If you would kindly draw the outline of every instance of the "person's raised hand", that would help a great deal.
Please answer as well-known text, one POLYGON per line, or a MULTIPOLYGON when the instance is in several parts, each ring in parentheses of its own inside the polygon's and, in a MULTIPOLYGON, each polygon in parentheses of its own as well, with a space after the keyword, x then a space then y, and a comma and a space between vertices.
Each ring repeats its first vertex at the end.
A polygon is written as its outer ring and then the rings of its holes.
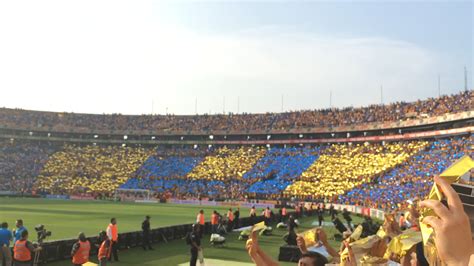
POLYGON ((259 248, 258 239, 258 232, 256 231, 252 231, 254 232, 251 232, 250 236, 246 243, 246 248, 250 256, 253 256, 257 254, 259 248))
POLYGON ((341 260, 340 266, 357 266, 357 262, 355 256, 351 247, 348 241, 343 241, 343 244, 348 251, 348 255, 349 254, 345 259, 341 260))
POLYGON ((325 232, 322 228, 318 228, 317 230, 316 228, 316 233, 318 237, 318 238, 324 245, 328 244, 327 234, 325 232))
POLYGON ((469 219, 463 208, 460 198, 448 182, 439 177, 435 177, 435 181, 438 187, 447 198, 447 207, 439 201, 433 200, 425 200, 420 203, 420 207, 424 207, 433 209, 437 216, 428 216, 424 218, 422 222, 432 227, 435 233, 435 242, 437 249, 439 258, 448 265, 468 265, 470 256, 473 254, 473 248, 472 237, 469 219))
POLYGON ((370 255, 376 257, 382 258, 384 255, 387 249, 387 245, 385 240, 383 239, 381 239, 375 243, 371 248, 369 252, 370 255))
POLYGON ((302 236, 297 236, 296 240, 297 244, 297 245, 299 248, 302 254, 304 254, 308 253, 307 247, 304 239, 302 236))
POLYGON ((387 215, 383 225, 382 226, 387 235, 388 235, 391 237, 397 236, 397 235, 401 234, 401 230, 398 223, 395 220, 395 214, 391 214, 387 215))

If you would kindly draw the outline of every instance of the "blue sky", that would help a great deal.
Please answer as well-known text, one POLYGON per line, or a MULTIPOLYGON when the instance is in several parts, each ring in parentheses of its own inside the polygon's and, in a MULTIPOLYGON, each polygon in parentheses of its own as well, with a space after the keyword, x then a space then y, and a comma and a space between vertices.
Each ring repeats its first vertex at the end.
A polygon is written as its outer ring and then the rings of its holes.
POLYGON ((174 113, 178 114, 201 113, 282 111, 281 100, 283 95, 283 110, 324 108, 329 106, 329 93, 333 95, 333 106, 358 106, 381 102, 379 87, 383 86, 383 102, 407 101, 436 96, 438 92, 437 75, 441 76, 442 94, 454 93, 463 89, 463 66, 468 67, 469 87, 472 88, 473 48, 473 1, 398 1, 394 2, 300 1, 259 2, 243 1, 83 1, 79 3, 70 1, 20 2, 0 3, 0 24, 9 26, 0 28, 0 85, 2 89, 1 106, 46 110, 103 113, 174 113))
POLYGON ((263 1, 259 2, 241 1, 219 1, 204 3, 199 2, 185 3, 179 2, 174 4, 156 4, 154 8, 157 17, 165 17, 169 22, 201 32, 223 34, 265 27, 285 27, 294 31, 343 37, 358 37, 363 36, 380 37, 411 42, 427 48, 435 52, 457 59, 461 65, 466 65, 470 70, 472 65, 473 33, 473 13, 474 7, 472 1, 346 1, 279 1, 275 2, 263 1))

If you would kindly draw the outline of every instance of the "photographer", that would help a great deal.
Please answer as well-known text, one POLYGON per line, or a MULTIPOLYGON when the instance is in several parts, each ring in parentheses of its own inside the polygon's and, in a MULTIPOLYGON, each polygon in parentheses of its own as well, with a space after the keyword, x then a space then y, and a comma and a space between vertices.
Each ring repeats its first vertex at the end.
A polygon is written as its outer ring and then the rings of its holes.
POLYGON ((15 242, 14 247, 14 266, 30 266, 32 262, 32 254, 35 252, 41 251, 42 249, 41 247, 37 247, 35 248, 32 243, 28 240, 28 231, 24 229, 21 233, 21 235, 20 239, 15 242))
POLYGON ((12 256, 10 248, 10 241, 12 241, 12 235, 10 231, 8 229, 8 223, 4 222, 1 224, 0 233, 0 265, 3 259, 4 261, 5 259, 5 266, 11 266, 12 264, 12 256))
POLYGON ((85 234, 81 232, 78 237, 78 241, 74 244, 71 253, 72 261, 73 265, 78 266, 79 266, 88 262, 89 261, 90 249, 90 242, 86 239, 85 234))

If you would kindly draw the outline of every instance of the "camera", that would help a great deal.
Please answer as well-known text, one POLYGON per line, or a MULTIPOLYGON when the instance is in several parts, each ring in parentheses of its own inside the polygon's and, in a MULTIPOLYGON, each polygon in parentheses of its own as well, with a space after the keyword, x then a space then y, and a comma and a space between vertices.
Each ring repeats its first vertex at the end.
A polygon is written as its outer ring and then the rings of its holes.
POLYGON ((39 224, 41 225, 38 225, 34 228, 37 234, 37 240, 38 244, 42 244, 44 240, 52 235, 52 232, 45 229, 44 225, 39 224))

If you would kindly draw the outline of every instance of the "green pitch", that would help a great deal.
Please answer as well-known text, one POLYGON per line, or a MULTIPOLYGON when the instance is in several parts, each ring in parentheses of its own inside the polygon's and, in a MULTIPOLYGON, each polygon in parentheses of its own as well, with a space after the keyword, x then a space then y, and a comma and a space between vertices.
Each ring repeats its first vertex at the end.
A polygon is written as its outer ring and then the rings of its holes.
MULTIPOLYGON (((7 221, 12 229, 16 219, 23 219, 27 228, 31 231, 36 224, 43 224, 54 233, 50 240, 59 239, 74 238, 81 230, 89 236, 95 236, 101 230, 105 230, 111 217, 117 217, 120 232, 140 230, 141 223, 145 215, 152 215, 152 228, 194 222, 196 218, 197 211, 202 208, 206 214, 206 220, 209 220, 210 213, 215 209, 224 214, 228 207, 210 207, 186 205, 119 203, 96 201, 73 201, 34 199, 0 198, 0 222, 7 221)), ((154 244, 154 251, 144 251, 139 248, 124 250, 119 253, 121 261, 112 265, 152 265, 175 266, 185 263, 189 258, 189 248, 183 239, 164 243, 154 244)), ((205 235, 203 240, 204 254, 205 258, 216 260, 247 263, 251 262, 245 249, 245 241, 238 241, 238 233, 230 233, 226 238, 226 247, 210 247, 209 242, 209 236, 205 235)), ((279 248, 283 243, 282 237, 287 232, 282 229, 275 229, 272 236, 261 236, 260 243, 263 249, 274 258, 278 257, 279 248)), ((314 227, 315 217, 309 217, 299 220, 303 223, 297 231, 303 231, 314 227)), ((47 264, 55 266, 71 265, 69 260, 47 264)), ((325 228, 331 237, 336 231, 331 225, 325 228)), ((249 213, 248 209, 241 209, 241 216, 246 217, 249 213)), ((353 217, 356 224, 361 221, 359 217, 353 217)), ((282 266, 295 265, 290 263, 281 263, 282 266)), ((333 247, 340 244, 332 240, 333 247)), ((330 221, 327 216, 325 221, 330 221)), ((224 265, 232 265, 230 262, 224 265)))
MULTIPOLYGON (((96 236, 100 230, 105 230, 109 223, 112 217, 117 217, 119 232, 137 231, 141 230, 141 224, 146 215, 150 215, 152 228, 181 224, 186 224, 195 223, 197 212, 201 209, 205 210, 206 221, 210 220, 212 210, 218 210, 221 214, 225 214, 229 207, 217 206, 202 206, 167 204, 120 203, 101 201, 76 201, 41 199, 0 198, 0 221, 7 221, 12 229, 17 219, 23 219, 26 227, 31 231, 38 224, 44 224, 47 229, 53 232, 52 237, 47 240, 75 238, 79 232, 84 232, 88 236, 96 236)), ((241 208, 241 217, 247 217, 249 212, 248 209, 241 208)))

